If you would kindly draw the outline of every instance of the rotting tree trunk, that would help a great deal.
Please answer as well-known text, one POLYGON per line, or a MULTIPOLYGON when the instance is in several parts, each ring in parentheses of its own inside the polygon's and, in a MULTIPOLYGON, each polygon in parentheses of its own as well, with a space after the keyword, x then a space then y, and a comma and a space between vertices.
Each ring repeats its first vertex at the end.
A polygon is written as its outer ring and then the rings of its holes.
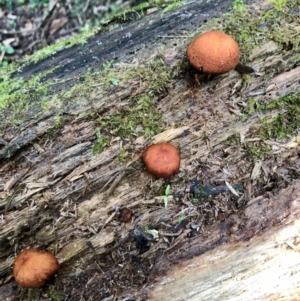
MULTIPOLYGON (((58 275, 47 287, 47 295, 41 291, 40 300, 51 300, 51 294, 67 300, 210 300, 295 300, 299 298, 299 201, 300 197, 298 139, 288 142, 265 140, 263 145, 270 146, 268 154, 259 160, 247 159, 247 144, 262 140, 256 133, 264 117, 270 122, 285 112, 277 108, 243 117, 242 106, 255 97, 257 102, 268 103, 282 96, 297 92, 299 88, 300 68, 296 64, 287 69, 279 63, 296 61, 297 51, 292 48, 281 51, 281 46, 269 40, 258 49, 254 50, 249 60, 253 66, 259 66, 261 76, 252 76, 250 83, 234 71, 198 85, 188 71, 176 74, 164 91, 152 96, 164 122, 159 134, 153 137, 153 141, 168 141, 180 147, 182 157, 181 172, 169 181, 155 180, 145 172, 139 158, 140 151, 150 142, 143 135, 132 140, 114 135, 100 154, 92 154, 92 147, 96 140, 97 119, 90 117, 96 115, 113 116, 121 110, 128 110, 130 96, 148 92, 148 83, 138 76, 133 77, 108 91, 99 85, 92 86, 88 101, 83 104, 80 97, 69 98, 64 107, 54 105, 45 112, 32 116, 36 111, 26 112, 24 122, 18 127, 5 128, 1 134, 5 142, 0 150, 0 168, 2 188, 0 192, 1 225, 0 232, 0 300, 26 300, 27 291, 19 291, 11 278, 11 267, 15 253, 29 246, 36 246, 55 253, 62 267, 58 275), (237 197, 228 193, 196 202, 190 201, 194 197, 186 192, 189 179, 197 178, 205 184, 243 183, 245 191, 237 197), (158 239, 142 250, 136 247, 135 241, 127 236, 132 229, 145 227, 158 230, 158 239), (127 207, 133 211, 135 217, 130 224, 120 224, 115 207, 127 207), (171 185, 173 195, 168 197, 168 205, 165 209, 163 191, 167 184, 171 185), (58 111, 65 121, 57 130, 55 124, 58 111), (123 149, 131 154, 124 164, 119 161, 123 149), (227 144, 238 139, 240 144, 227 144), (49 140, 49 130, 53 131, 49 140)), ((64 50, 34 65, 25 66, 18 75, 28 79, 33 75, 60 65, 44 79, 65 79, 52 87, 53 98, 60 91, 66 91, 81 80, 87 69, 99 70, 103 64, 110 60, 129 69, 137 65, 147 66, 148 62, 159 56, 167 68, 176 68, 182 61, 189 38, 175 38, 195 31, 204 21, 227 11, 232 1, 215 1, 212 5, 205 2, 192 2, 170 13, 158 12, 117 29, 91 38, 87 44, 64 50)), ((251 10, 258 11, 266 9, 253 5, 251 10)))
MULTIPOLYGON (((247 206, 244 212, 247 219, 234 220, 230 218, 226 222, 226 229, 232 229, 231 225, 241 228, 232 242, 224 244, 216 248, 212 247, 212 243, 220 245, 218 241, 229 241, 230 233, 224 234, 224 226, 213 227, 208 234, 214 239, 206 237, 192 242, 187 242, 182 247, 187 249, 189 254, 204 253, 204 254, 183 262, 170 269, 165 276, 159 279, 159 283, 148 289, 151 293, 148 300, 183 300, 184 296, 188 300, 207 300, 213 298, 213 300, 298 300, 300 296, 300 277, 299 268, 300 262, 299 237, 300 189, 299 184, 294 184, 287 189, 283 190, 275 197, 255 200, 247 206), (274 222, 275 215, 278 220, 275 225, 267 225, 270 221, 274 222), (261 228, 266 228, 262 233, 255 235, 261 228), (254 237, 249 241, 244 240, 248 237, 254 237), (259 223, 257 215, 261 218, 259 223), (206 247, 209 251, 205 252, 206 247)), ((171 262, 179 256, 173 254, 168 258, 171 262)), ((165 262, 161 260, 160 264, 165 266, 165 262)), ((157 269, 162 269, 159 264, 157 269)))

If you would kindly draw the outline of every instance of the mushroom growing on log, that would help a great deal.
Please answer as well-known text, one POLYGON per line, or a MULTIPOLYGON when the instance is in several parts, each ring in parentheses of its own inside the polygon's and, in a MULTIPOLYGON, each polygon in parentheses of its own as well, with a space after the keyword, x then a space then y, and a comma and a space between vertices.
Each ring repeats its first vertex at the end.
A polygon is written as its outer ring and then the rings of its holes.
POLYGON ((44 285, 47 280, 59 270, 59 264, 55 256, 48 252, 35 249, 31 248, 23 251, 19 253, 14 262, 13 270, 13 274, 16 282, 21 286, 25 288, 38 288, 44 285))
POLYGON ((213 30, 199 35, 195 38, 192 41, 188 46, 186 53, 188 60, 193 67, 198 70, 206 74, 211 74, 216 75, 226 73, 234 69, 235 69, 241 73, 251 73, 255 71, 250 67, 242 65, 239 61, 240 53, 239 46, 237 42, 230 36, 222 32, 215 30, 213 30))
POLYGON ((168 143, 158 143, 150 146, 143 152, 142 157, 148 171, 150 173, 157 177, 168 178, 172 176, 177 173, 178 173, 180 165, 180 154, 176 147, 168 143))

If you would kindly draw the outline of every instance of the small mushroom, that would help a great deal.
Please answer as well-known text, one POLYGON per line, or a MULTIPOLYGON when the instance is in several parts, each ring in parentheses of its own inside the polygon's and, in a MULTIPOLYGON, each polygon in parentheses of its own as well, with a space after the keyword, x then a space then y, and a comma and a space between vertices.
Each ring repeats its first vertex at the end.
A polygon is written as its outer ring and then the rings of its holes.
POLYGON ((211 74, 215 75, 222 74, 234 69, 242 73, 251 73, 255 71, 250 67, 242 65, 239 61, 240 52, 239 47, 236 41, 230 36, 222 32, 214 30, 199 35, 195 38, 192 41, 188 46, 186 52, 187 58, 191 65, 196 69, 206 74, 211 74))
POLYGON ((118 218, 120 222, 126 223, 130 221, 133 215, 133 212, 129 209, 125 207, 121 209, 120 210, 120 214, 118 218))
POLYGON ((47 280, 59 270, 59 264, 55 256, 54 256, 48 252, 35 249, 31 248, 23 251, 19 253, 14 262, 13 269, 13 274, 16 282, 21 286, 25 288, 38 288, 44 285, 47 280))
POLYGON ((167 143, 158 143, 150 146, 144 151, 142 155, 142 159, 146 167, 147 171, 157 177, 168 178, 177 173, 178 173, 180 165, 180 154, 176 147, 171 144, 167 143))

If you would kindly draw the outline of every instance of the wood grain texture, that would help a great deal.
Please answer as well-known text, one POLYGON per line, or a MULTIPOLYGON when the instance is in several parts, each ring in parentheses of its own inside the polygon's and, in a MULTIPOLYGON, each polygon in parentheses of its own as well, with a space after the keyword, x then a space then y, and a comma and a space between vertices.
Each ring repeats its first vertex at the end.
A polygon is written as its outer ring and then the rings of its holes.
MULTIPOLYGON (((299 211, 300 185, 297 176, 300 168, 299 137, 294 136, 285 141, 270 139, 262 142, 269 147, 268 158, 249 160, 246 150, 247 143, 262 140, 256 133, 263 119, 270 123, 285 110, 276 109, 244 115, 243 109, 251 99, 267 104, 280 97, 299 92, 300 69, 297 65, 280 67, 279 62, 296 62, 299 55, 297 50, 288 48, 284 51, 272 40, 252 51, 250 58, 253 66, 260 71, 247 80, 235 71, 199 83, 190 70, 176 75, 163 93, 151 94, 147 89, 148 83, 137 77, 108 90, 99 85, 92 87, 88 101, 74 97, 62 106, 54 96, 57 91, 66 91, 77 82, 87 69, 99 70, 113 52, 117 62, 130 70, 138 64, 147 66, 157 54, 168 69, 175 68, 182 62, 189 39, 175 37, 187 32, 193 34, 206 18, 216 16, 227 11, 232 2, 223 0, 208 6, 208 1, 195 1, 162 16, 159 12, 118 29, 92 37, 87 44, 62 51, 36 64, 25 66, 19 75, 27 78, 59 63, 60 67, 48 77, 66 79, 66 83, 53 85, 53 107, 34 118, 29 114, 19 126, 6 129, 1 134, 7 142, 0 149, 0 171, 1 177, 0 206, 0 300, 21 300, 25 293, 18 290, 11 277, 11 266, 16 253, 30 246, 46 249, 57 256, 62 268, 51 284, 59 293, 68 292, 73 300, 87 300, 96 296, 105 300, 243 300, 299 300, 299 211), (151 140, 141 135, 131 140, 113 136, 101 154, 93 154, 93 146, 97 138, 95 129, 98 125, 95 116, 113 116, 121 109, 130 107, 130 96, 150 93, 162 118, 163 128, 151 140), (146 173, 140 158, 142 151, 150 142, 170 142, 180 149, 182 159, 179 174, 170 180, 155 179, 146 173), (244 191, 237 197, 230 193, 196 202, 188 192, 189 180, 196 178, 205 184, 243 183, 244 191), (135 228, 158 230, 158 236, 141 252, 129 234, 135 228), (127 225, 118 221, 118 208, 129 207, 133 212, 133 218, 127 225), (59 110, 64 117, 64 123, 56 129, 56 115, 59 110), (119 154, 125 150, 130 154, 126 162, 120 162, 119 154), (172 188, 166 207, 164 191, 168 184, 172 188), (113 36, 123 42, 116 46, 113 36), (100 61, 93 59, 89 49, 100 61), (125 36, 129 31, 132 35, 130 39, 125 36), (49 140, 49 131, 55 131, 49 140), (239 143, 229 143, 231 138, 239 143), (101 41, 103 48, 98 47, 101 41)), ((253 11, 268 10, 258 1, 254 1, 253 11)), ((40 300, 49 300, 42 295, 40 300)))

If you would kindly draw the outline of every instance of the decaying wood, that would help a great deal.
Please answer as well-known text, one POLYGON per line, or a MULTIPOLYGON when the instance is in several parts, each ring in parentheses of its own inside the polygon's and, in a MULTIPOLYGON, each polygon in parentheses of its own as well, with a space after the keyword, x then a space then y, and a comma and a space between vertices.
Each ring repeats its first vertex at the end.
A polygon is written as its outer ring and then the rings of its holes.
MULTIPOLYGON (((221 226, 215 227, 210 231, 211 240, 217 240, 224 236, 228 236, 229 244, 224 244, 207 252, 201 250, 202 255, 181 263, 168 271, 166 275, 156 280, 158 284, 148 288, 151 292, 149 297, 150 301, 167 300, 240 300, 299 300, 300 276, 299 270, 300 264, 299 232, 300 220, 300 183, 295 183, 287 189, 281 191, 277 196, 254 201, 246 207, 244 219, 247 220, 239 225, 245 228, 234 229, 232 233, 224 233, 221 226), (275 217, 278 222, 270 227, 267 223, 274 222, 275 217)), ((188 253, 194 254, 192 249, 197 248, 201 249, 209 237, 205 239, 198 239, 190 243, 186 242, 182 247, 188 253)), ((157 265, 166 264, 163 259, 157 265)))
MULTIPOLYGON (((167 182, 153 178, 145 172, 139 157, 141 152, 150 141, 142 136, 130 142, 130 150, 134 149, 131 159, 125 164, 119 162, 118 155, 129 143, 117 138, 112 140, 101 154, 92 154, 92 147, 96 137, 94 120, 85 118, 93 112, 101 114, 113 114, 117 107, 127 106, 130 95, 147 91, 147 84, 134 77, 127 86, 119 86, 108 92, 101 87, 94 87, 87 105, 76 99, 65 106, 62 111, 67 117, 50 142, 44 137, 48 131, 55 128, 56 106, 33 121, 30 117, 18 128, 5 129, 2 135, 5 141, 0 151, 1 189, 0 196, 0 299, 15 300, 20 293, 11 278, 11 268, 15 253, 28 246, 37 246, 55 253, 62 267, 52 286, 59 292, 68 292, 73 300, 95 300, 96 293, 104 300, 128 299, 146 300, 296 300, 299 296, 299 237, 300 182, 286 176, 288 168, 300 169, 300 160, 298 154, 299 137, 284 142, 263 141, 271 147, 270 155, 276 156, 276 160, 247 161, 239 147, 223 144, 230 137, 237 134, 242 145, 259 138, 250 135, 264 117, 271 121, 282 113, 279 109, 253 115, 245 120, 240 119, 242 106, 252 97, 265 103, 299 90, 300 67, 296 67, 289 71, 278 74, 274 71, 265 76, 267 70, 275 69, 279 61, 293 60, 299 54, 291 49, 281 54, 278 44, 271 42, 253 51, 250 58, 259 74, 252 75, 250 84, 234 71, 197 85, 190 75, 183 75, 173 80, 166 94, 155 96, 165 127, 151 141, 170 141, 181 149, 182 160, 179 174, 167 182), (196 178, 205 183, 242 183, 245 190, 239 197, 226 193, 213 200, 195 204, 191 200, 191 196, 185 193, 188 180, 196 178), (128 237, 131 229, 146 227, 158 230, 158 238, 151 242, 142 253, 128 237), (135 215, 130 224, 121 224, 117 218, 117 208, 129 207, 135 215), (273 178, 280 179, 272 189, 262 191, 258 181, 260 176, 266 177, 266 187, 273 178), (172 191, 166 208, 161 190, 167 183, 171 185, 172 191), (274 286, 267 283, 270 272, 274 286), (179 216, 186 216, 186 221, 178 222, 179 216), (224 219, 217 219, 220 213, 225 215, 224 219)), ((162 17, 159 13, 109 33, 94 37, 88 44, 68 49, 34 65, 25 66, 22 74, 25 78, 61 63, 61 67, 48 76, 64 77, 74 84, 89 67, 98 68, 110 58, 111 47, 116 47, 115 57, 129 68, 136 64, 136 57, 142 65, 155 54, 160 53, 165 63, 174 67, 182 61, 189 39, 164 38, 160 36, 195 30, 205 18, 226 11, 231 1, 216 1, 215 6, 208 8, 207 3, 196 1, 162 17), (102 59, 86 65, 81 61, 90 58, 89 49, 102 59), (112 44, 112 35, 122 39, 122 48, 112 44), (134 37, 132 45, 122 38, 129 31, 134 37), (96 53, 99 42, 106 44, 103 53, 96 53), (169 47, 173 39, 177 45, 169 47)), ((68 89, 68 85, 58 86, 52 90, 68 89)), ((40 300, 49 300, 44 295, 40 300)))

